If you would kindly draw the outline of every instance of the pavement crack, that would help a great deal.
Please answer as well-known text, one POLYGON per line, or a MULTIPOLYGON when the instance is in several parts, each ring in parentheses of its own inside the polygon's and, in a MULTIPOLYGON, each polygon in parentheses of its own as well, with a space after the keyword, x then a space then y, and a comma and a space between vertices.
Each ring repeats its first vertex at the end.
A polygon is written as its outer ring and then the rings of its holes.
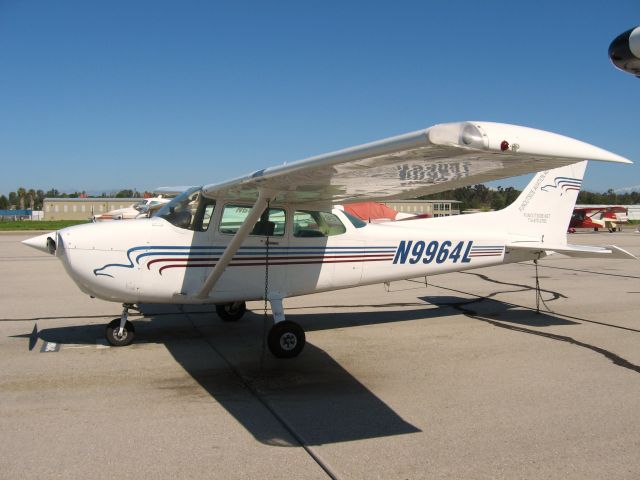
MULTIPOLYGON (((545 338, 570 344, 590 350, 599 354, 610 360, 613 364, 632 371, 636 373, 640 373, 640 366, 632 363, 620 356, 610 351, 600 347, 577 340, 573 337, 545 332, 508 324, 483 316, 476 311, 468 307, 473 304, 480 303, 500 292, 495 292, 489 296, 485 297, 478 296, 477 298, 466 301, 441 303, 441 305, 448 306, 457 310, 461 313, 470 318, 484 322, 496 327, 518 332, 525 333, 545 338)), ((459 291, 435 285, 434 286, 447 290, 459 291)))
MULTIPOLYGON (((469 275, 473 275, 478 277, 488 282, 502 285, 506 285, 516 287, 522 287, 520 291, 535 290, 535 287, 529 286, 531 285, 518 284, 510 282, 505 282, 494 279, 486 275, 480 273, 474 272, 461 272, 462 274, 469 275)), ((551 294, 553 298, 552 298, 547 301, 552 301, 561 298, 568 298, 567 296, 558 292, 542 288, 539 288, 540 292, 543 292, 551 294)))

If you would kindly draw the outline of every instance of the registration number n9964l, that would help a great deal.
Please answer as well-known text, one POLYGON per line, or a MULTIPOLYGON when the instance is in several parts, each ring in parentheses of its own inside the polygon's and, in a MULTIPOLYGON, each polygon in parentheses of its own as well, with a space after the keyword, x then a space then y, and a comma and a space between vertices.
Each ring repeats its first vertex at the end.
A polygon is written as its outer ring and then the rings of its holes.
POLYGON ((420 262, 424 264, 429 264, 433 262, 441 264, 447 261, 454 263, 468 263, 472 260, 469 255, 472 247, 473 241, 460 241, 455 244, 451 241, 447 240, 440 242, 435 240, 428 242, 424 241, 402 240, 398 246, 393 262, 395 264, 416 264, 420 262))

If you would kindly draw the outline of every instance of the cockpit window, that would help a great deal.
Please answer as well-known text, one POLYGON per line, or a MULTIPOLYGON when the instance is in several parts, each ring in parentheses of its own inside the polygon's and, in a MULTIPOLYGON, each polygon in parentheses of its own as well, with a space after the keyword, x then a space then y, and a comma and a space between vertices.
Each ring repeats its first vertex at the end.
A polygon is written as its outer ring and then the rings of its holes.
POLYGON ((337 216, 329 212, 317 211, 296 211, 294 214, 294 237, 323 237, 343 234, 346 232, 346 228, 337 216))
POLYGON ((155 216, 163 218, 175 226, 181 228, 197 231, 206 231, 211 221, 215 205, 215 200, 204 197, 200 188, 196 187, 188 190, 176 197, 170 202, 162 207, 155 216))

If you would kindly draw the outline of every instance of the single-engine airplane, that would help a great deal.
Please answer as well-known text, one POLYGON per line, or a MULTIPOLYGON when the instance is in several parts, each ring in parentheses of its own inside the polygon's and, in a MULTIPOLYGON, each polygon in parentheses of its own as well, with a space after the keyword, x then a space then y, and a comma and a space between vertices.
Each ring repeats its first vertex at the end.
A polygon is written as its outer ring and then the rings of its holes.
POLYGON ((222 320, 238 320, 246 311, 245 301, 263 299, 270 303, 274 323, 268 334, 268 347, 275 357, 296 357, 306 344, 302 326, 285 319, 283 301, 288 297, 423 276, 439 274, 540 258, 554 252, 570 256, 602 256, 610 258, 636 258, 616 246, 594 247, 567 244, 566 232, 587 163, 584 159, 630 164, 625 158, 583 142, 549 132, 513 125, 476 121, 434 125, 426 129, 258 171, 233 180, 190 189, 175 198, 151 218, 130 222, 105 222, 75 226, 29 239, 23 243, 56 255, 79 288, 88 295, 123 304, 122 315, 107 325, 106 338, 115 347, 132 343, 135 328, 128 318, 128 309, 143 303, 214 304, 222 320), (538 172, 514 203, 501 211, 370 225, 343 212, 332 205, 356 201, 408 198, 532 172, 538 172))
POLYGON ((93 221, 96 222, 114 220, 124 220, 145 218, 146 217, 151 216, 150 213, 155 211, 160 207, 170 201, 168 198, 159 195, 152 198, 145 198, 125 208, 112 210, 102 214, 96 215, 93 217, 93 221))
POLYGON ((569 225, 569 232, 573 232, 578 228, 593 228, 596 232, 601 228, 606 228, 610 233, 623 230, 621 225, 628 222, 627 209, 621 206, 592 206, 588 207, 575 207, 569 225))

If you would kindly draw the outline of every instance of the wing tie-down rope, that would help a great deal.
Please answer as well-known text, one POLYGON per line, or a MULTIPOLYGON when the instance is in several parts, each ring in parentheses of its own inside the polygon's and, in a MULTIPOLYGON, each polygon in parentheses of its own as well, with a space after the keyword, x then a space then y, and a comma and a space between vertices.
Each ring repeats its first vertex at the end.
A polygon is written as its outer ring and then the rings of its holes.
MULTIPOLYGON (((266 345, 268 318, 268 300, 269 278, 269 265, 270 243, 270 229, 267 228, 266 233, 266 238, 265 243, 266 247, 265 252, 265 266, 264 289, 263 321, 262 343, 260 363, 260 370, 263 371, 264 364, 266 345)), ((267 203, 267 218, 270 211, 270 199, 267 203)))

